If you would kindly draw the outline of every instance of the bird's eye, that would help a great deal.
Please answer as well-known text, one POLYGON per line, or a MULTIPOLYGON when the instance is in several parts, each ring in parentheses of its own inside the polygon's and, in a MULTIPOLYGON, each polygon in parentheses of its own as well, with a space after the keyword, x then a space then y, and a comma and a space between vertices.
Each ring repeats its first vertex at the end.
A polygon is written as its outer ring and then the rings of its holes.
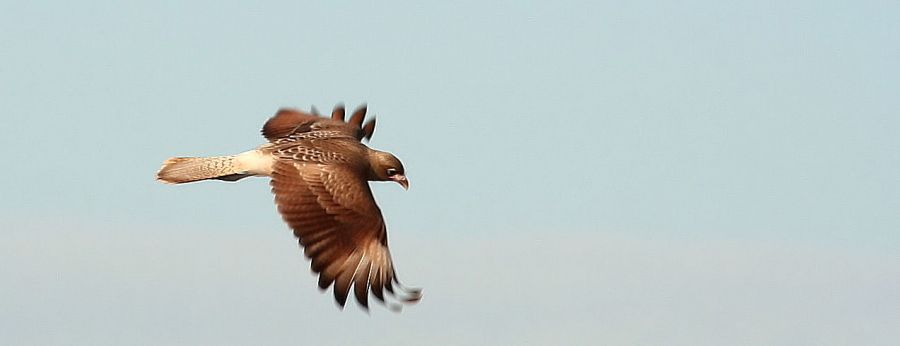
POLYGON ((388 168, 387 170, 387 174, 388 176, 392 176, 396 174, 397 174, 397 170, 393 168, 388 168))

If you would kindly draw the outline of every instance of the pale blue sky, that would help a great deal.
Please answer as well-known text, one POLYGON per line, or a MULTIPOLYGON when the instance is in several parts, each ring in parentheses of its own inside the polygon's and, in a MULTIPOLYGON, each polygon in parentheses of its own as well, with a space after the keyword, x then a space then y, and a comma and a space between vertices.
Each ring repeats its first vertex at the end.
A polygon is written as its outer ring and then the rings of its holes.
POLYGON ((0 151, 7 166, 0 193, 0 344, 118 345, 327 344, 684 344, 897 344, 900 340, 900 139, 900 6, 895 2, 552 2, 455 2, 451 4, 336 2, 328 4, 165 1, 145 4, 95 2, 0 3, 0 151), (275 211, 266 179, 167 187, 152 180, 159 163, 169 156, 230 154, 262 144, 258 129, 281 106, 330 108, 339 101, 353 107, 364 101, 380 119, 372 146, 395 153, 407 166, 411 190, 379 183, 373 188, 388 220, 392 251, 405 283, 426 288, 424 301, 397 316, 377 307, 370 317, 353 306, 342 312, 316 290, 308 265, 275 211))

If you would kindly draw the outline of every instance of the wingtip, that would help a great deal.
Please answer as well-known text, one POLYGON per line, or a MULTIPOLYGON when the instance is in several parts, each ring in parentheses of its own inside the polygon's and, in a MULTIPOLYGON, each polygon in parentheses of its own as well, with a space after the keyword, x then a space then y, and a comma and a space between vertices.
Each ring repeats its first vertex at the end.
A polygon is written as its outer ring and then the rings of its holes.
POLYGON ((345 113, 345 107, 343 103, 340 103, 336 104, 332 111, 331 118, 334 120, 340 121, 344 121, 345 113))
POLYGON ((367 104, 363 103, 363 104, 356 108, 351 116, 350 120, 346 122, 357 127, 362 128, 362 124, 366 114, 367 110, 367 104))
POLYGON ((397 297, 399 301, 409 304, 413 304, 417 303, 422 299, 423 295, 423 289, 414 287, 406 287, 400 283, 399 279, 398 279, 395 274, 394 281, 397 285, 398 291, 402 292, 404 297, 397 297))
POLYGON ((335 293, 334 295, 335 301, 339 306, 342 311, 344 309, 346 305, 347 297, 346 295, 342 296, 335 289, 335 293))
POLYGON ((366 122, 362 129, 363 130, 364 138, 368 141, 370 141, 373 135, 375 128, 376 122, 376 118, 373 114, 373 116, 370 120, 366 122))
POLYGON ((333 280, 330 280, 323 275, 319 275, 318 284, 320 291, 324 291, 328 289, 331 285, 333 282, 333 280))

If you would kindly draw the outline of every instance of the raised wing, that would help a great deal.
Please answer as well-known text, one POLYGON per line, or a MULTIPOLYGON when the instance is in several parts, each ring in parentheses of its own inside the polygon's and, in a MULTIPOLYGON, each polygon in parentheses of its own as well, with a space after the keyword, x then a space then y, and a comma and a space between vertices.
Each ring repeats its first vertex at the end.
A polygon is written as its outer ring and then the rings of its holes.
POLYGON ((334 284, 333 294, 338 304, 343 308, 352 285, 357 300, 363 307, 368 308, 368 290, 378 299, 397 311, 402 305, 385 301, 385 290, 402 304, 413 303, 421 298, 420 290, 403 288, 396 276, 387 243, 386 227, 380 210, 376 205, 367 181, 348 164, 326 164, 281 160, 276 163, 271 183, 278 210, 297 236, 306 256, 312 260, 311 269, 319 275, 318 285, 323 290, 334 284), (395 292, 394 283, 399 288, 395 292))
POLYGON ((375 121, 374 117, 364 124, 367 108, 364 104, 355 110, 349 121, 344 122, 344 108, 341 104, 334 108, 331 119, 318 116, 318 112, 313 109, 312 114, 295 109, 287 108, 282 108, 263 125, 262 134, 271 142, 292 136, 329 137, 349 136, 360 140, 365 139, 369 140, 374 133, 375 121))

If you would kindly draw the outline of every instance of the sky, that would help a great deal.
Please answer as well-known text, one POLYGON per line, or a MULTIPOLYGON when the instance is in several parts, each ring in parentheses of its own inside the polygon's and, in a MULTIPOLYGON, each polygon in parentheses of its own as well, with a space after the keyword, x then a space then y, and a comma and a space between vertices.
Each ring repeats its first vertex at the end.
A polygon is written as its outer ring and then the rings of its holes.
POLYGON ((0 194, 0 345, 244 345, 248 344, 527 345, 895 345, 900 343, 900 102, 900 5, 890 1, 478 2, 301 2, 167 1, 0 2, 0 154, 6 167, 0 194), (365 102, 379 124, 370 146, 396 154, 404 163, 412 188, 371 184, 387 222, 393 259, 404 284, 424 288, 424 300, 398 314, 376 305, 367 313, 351 303, 341 312, 329 294, 321 294, 291 233, 276 213, 266 178, 169 186, 153 181, 156 170, 167 157, 234 154, 264 143, 258 128, 280 107, 328 109, 341 102, 351 108, 365 102))

